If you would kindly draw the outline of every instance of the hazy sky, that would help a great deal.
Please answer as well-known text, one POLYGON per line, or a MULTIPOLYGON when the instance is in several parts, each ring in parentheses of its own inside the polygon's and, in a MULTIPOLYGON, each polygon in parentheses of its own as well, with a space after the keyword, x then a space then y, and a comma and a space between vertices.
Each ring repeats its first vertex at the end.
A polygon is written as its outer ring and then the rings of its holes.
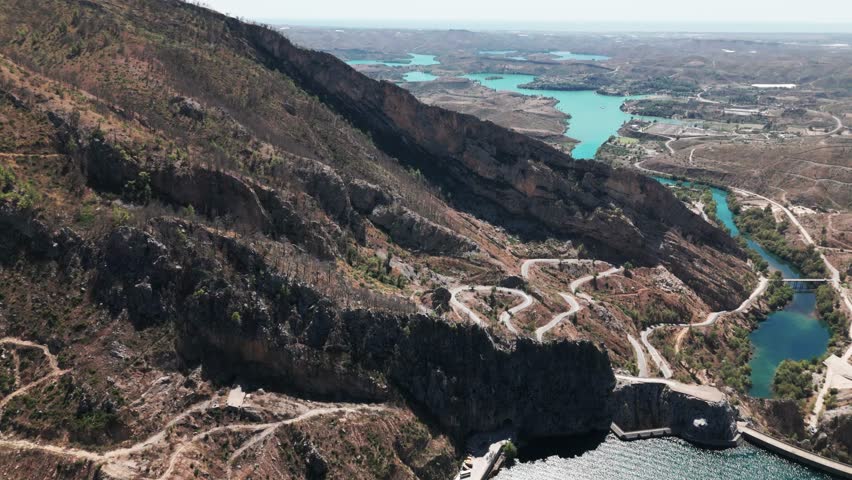
POLYGON ((852 24, 852 0, 576 0, 301 0, 204 0, 211 8, 236 16, 266 20, 275 19, 296 21, 343 20, 354 22, 365 20, 404 20, 410 23, 449 20, 455 24, 469 22, 474 25, 492 22, 509 23, 608 21, 629 23, 650 22, 660 23, 673 22, 705 23, 709 22, 756 23, 764 22, 852 24))

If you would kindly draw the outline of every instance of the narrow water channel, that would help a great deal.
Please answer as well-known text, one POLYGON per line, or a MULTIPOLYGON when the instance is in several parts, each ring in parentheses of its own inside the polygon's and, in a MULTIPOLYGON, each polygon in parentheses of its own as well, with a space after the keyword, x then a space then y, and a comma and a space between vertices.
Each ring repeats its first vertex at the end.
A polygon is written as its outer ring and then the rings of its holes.
MULTIPOLYGON (((811 359, 825 353, 829 344, 830 332, 827 326, 817 318, 815 309, 816 301, 814 292, 797 292, 790 303, 782 310, 770 314, 750 336, 754 351, 750 362, 752 387, 749 392, 750 396, 762 398, 772 398, 771 384, 774 374, 781 362, 786 359, 799 360, 811 359)), ((741 233, 734 222, 734 215, 728 204, 728 193, 722 189, 710 187, 717 206, 716 213, 718 218, 729 231, 732 237, 740 237, 741 233)), ((768 251, 749 238, 745 236, 748 247, 756 252, 769 264, 771 269, 780 271, 784 278, 801 278, 802 274, 791 265, 768 251)), ((675 184, 674 180, 658 177, 654 177, 663 184, 675 184)), ((687 181, 684 186, 692 186, 687 181)))

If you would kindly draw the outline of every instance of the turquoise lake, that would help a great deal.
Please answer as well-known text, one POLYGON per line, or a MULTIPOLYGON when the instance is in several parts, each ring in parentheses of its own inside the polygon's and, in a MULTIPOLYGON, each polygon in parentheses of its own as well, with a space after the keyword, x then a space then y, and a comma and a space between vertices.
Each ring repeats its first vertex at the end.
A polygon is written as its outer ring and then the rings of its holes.
MULTIPOLYGON (((772 398, 771 384, 774 374, 779 364, 785 359, 800 360, 810 359, 824 354, 829 344, 830 334, 827 326, 816 318, 815 306, 817 301, 813 292, 800 292, 795 294, 792 301, 783 310, 771 313, 749 336, 754 349, 750 364, 752 370, 750 396, 762 398, 772 398)), ((780 271, 784 278, 802 278, 801 274, 789 264, 766 250, 751 239, 746 238, 748 247, 755 251, 769 264, 772 269, 780 271)), ((727 191, 711 187, 712 194, 717 205, 716 215, 735 238, 741 234, 734 222, 734 216, 728 207, 727 191)), ((659 181, 665 184, 675 184, 673 180, 655 177, 659 181)), ((689 187, 690 182, 683 182, 689 187)))
POLYGON ((405 82, 425 82, 432 81, 438 78, 438 77, 429 73, 417 71, 405 73, 403 77, 405 82))
POLYGON ((574 53, 566 51, 553 51, 548 53, 557 56, 556 60, 563 61, 563 60, 602 61, 607 60, 611 57, 601 55, 589 54, 578 53, 574 53))
MULTIPOLYGON (((547 53, 556 56, 555 60, 560 61, 574 60, 585 61, 601 61, 608 60, 610 57, 602 55, 578 53, 574 53, 567 51, 552 51, 547 53)), ((506 55, 517 52, 515 50, 486 50, 477 52, 481 55, 506 55)), ((507 57, 516 60, 527 60, 528 53, 527 55, 522 55, 507 57)))
POLYGON ((723 450, 709 450, 697 448, 686 442, 675 438, 652 439, 629 442, 621 441, 609 434, 605 440, 593 449, 584 452, 552 455, 540 460, 528 461, 522 458, 516 465, 502 470, 495 478, 499 480, 723 480, 831 480, 830 476, 789 461, 776 455, 747 444, 735 448, 723 450))
POLYGON ((608 140, 610 136, 615 135, 622 124, 634 118, 665 123, 680 123, 672 119, 631 115, 619 109, 625 100, 639 97, 629 97, 601 95, 591 90, 577 91, 535 90, 518 87, 534 80, 536 76, 520 74, 475 73, 464 77, 479 82, 484 86, 495 90, 517 92, 525 95, 550 97, 558 101, 556 108, 561 111, 570 115, 566 135, 579 141, 570 154, 576 159, 593 159, 600 146, 608 140))
POLYGON ((417 66, 428 66, 440 64, 435 55, 428 55, 409 53, 410 59, 395 59, 390 61, 370 60, 363 60, 359 59, 346 61, 347 64, 352 65, 384 65, 394 67, 417 66))

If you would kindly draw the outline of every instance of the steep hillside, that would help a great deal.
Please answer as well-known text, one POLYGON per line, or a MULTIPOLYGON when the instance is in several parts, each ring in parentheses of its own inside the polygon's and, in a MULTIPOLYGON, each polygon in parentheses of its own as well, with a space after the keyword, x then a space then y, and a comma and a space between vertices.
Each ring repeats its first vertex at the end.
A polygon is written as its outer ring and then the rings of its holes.
POLYGON ((296 459, 281 478, 448 478, 463 440, 471 432, 510 427, 529 437, 578 434, 607 428, 614 377, 605 341, 625 342, 621 324, 583 317, 593 327, 541 343, 529 332, 511 334, 499 325, 477 325, 447 310, 446 287, 495 282, 516 274, 521 260, 535 255, 590 255, 668 269, 714 309, 738 304, 752 278, 739 249, 722 233, 691 213, 655 181, 590 162, 577 162, 541 143, 475 118, 424 105, 396 86, 367 79, 330 55, 299 49, 272 31, 173 0, 8 0, 0 3, 0 345, 12 360, 0 363, 2 447, 28 449, 74 462, 55 467, 66 478, 88 477, 96 466, 102 475, 119 478, 262 476, 281 458, 296 459))
MULTIPOLYGON (((328 54, 299 49, 275 32, 175 2, 141 1, 129 5, 115 1, 93 3, 41 2, 34 8, 15 1, 6 3, 4 37, 11 57, 71 83, 120 109, 121 115, 144 128, 160 132, 186 150, 186 163, 203 162, 208 165, 242 171, 273 186, 291 186, 301 175, 290 168, 294 155, 324 162, 345 180, 359 177, 398 193, 409 208, 464 235, 464 225, 451 221, 440 198, 452 198, 452 205, 529 238, 560 237, 581 242, 604 257, 647 264, 664 263, 717 306, 730 307, 740 291, 737 279, 705 275, 703 265, 681 261, 687 243, 697 243, 703 251, 742 255, 727 236, 698 219, 652 180, 590 162, 577 162, 541 143, 475 118, 424 105, 395 85, 372 81, 328 54), (69 18, 49 24, 38 21, 60 10, 69 18), (162 8, 170 9, 167 22, 159 12, 162 8)), ((316 180, 308 185, 309 194, 331 196, 316 180)), ((348 213, 337 208, 332 214, 345 223, 348 213)), ((116 178, 111 188, 124 184, 125 178, 116 178)), ((335 202, 319 198, 322 207, 335 202)))

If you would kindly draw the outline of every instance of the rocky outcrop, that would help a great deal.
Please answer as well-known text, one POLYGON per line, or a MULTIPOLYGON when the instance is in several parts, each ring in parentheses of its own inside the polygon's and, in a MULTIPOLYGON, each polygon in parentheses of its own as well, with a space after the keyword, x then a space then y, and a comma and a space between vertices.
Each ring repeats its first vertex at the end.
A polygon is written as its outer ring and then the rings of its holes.
POLYGON ((170 260, 166 246, 149 235, 137 229, 126 227, 121 227, 110 234, 103 245, 94 292, 97 298, 102 301, 115 315, 125 309, 131 322, 138 328, 142 328, 165 321, 174 310, 172 306, 177 297, 174 289, 174 280, 180 272, 180 268, 170 260))
POLYGON ((849 464, 852 459, 852 406, 847 406, 827 411, 823 416, 820 422, 818 430, 814 436, 812 443, 814 449, 822 454, 849 464))
POLYGON ((172 108, 178 113, 191 119, 197 121, 203 121, 205 117, 205 113, 203 108, 200 103, 193 99, 179 96, 171 99, 169 103, 172 108))
POLYGON ((231 245, 215 238, 215 233, 181 222, 160 220, 149 225, 157 235, 130 228, 120 228, 105 243, 98 288, 106 305, 127 310, 130 317, 144 320, 165 311, 175 320, 178 337, 177 350, 187 363, 201 363, 209 373, 228 380, 236 376, 261 384, 320 398, 383 401, 400 395, 419 405, 449 431, 458 435, 510 426, 531 436, 568 435, 606 428, 610 420, 607 403, 614 381, 607 355, 589 342, 551 342, 544 344, 522 339, 512 343, 492 339, 486 331, 474 325, 457 325, 422 315, 343 309, 310 287, 269 272, 260 256, 247 246, 231 245), (196 245, 221 249, 222 264, 201 253, 196 245), (142 304, 155 306, 151 312, 141 309, 142 304))
POLYGON ((421 216, 402 205, 398 199, 377 186, 361 180, 356 180, 349 183, 349 198, 356 211, 366 216, 375 225, 387 233, 395 243, 410 249, 437 255, 453 255, 475 250, 477 247, 474 243, 458 234, 421 216))
POLYGON ((606 355, 589 342, 556 342, 543 344, 524 339, 507 344, 493 339, 483 330, 473 325, 453 325, 437 319, 419 315, 403 317, 359 311, 345 314, 352 354, 362 365, 385 372, 389 379, 410 397, 426 407, 446 427, 456 433, 491 430, 511 426, 530 436, 566 435, 602 429, 608 427, 609 413, 601 402, 607 398, 614 382, 606 355))
POLYGON ((448 288, 440 287, 431 292, 431 299, 432 307, 439 315, 450 311, 450 303, 452 299, 452 294, 448 288))
POLYGON ((766 429, 781 437, 794 438, 803 438, 805 434, 805 422, 799 405, 795 400, 787 399, 751 399, 750 403, 755 411, 756 415, 766 423, 766 429))
MULTIPOLYGON (((266 186, 237 174, 200 165, 183 165, 150 158, 145 161, 131 157, 120 147, 108 142, 100 132, 86 136, 76 129, 59 113, 50 113, 49 118, 56 128, 60 148, 79 158, 80 166, 90 186, 100 191, 122 193, 129 182, 139 182, 141 173, 146 173, 146 181, 154 198, 177 207, 192 206, 195 211, 211 218, 224 218, 241 230, 262 232, 276 238, 283 237, 302 247, 309 253, 328 259, 336 257, 346 239, 339 226, 329 221, 313 220, 304 207, 299 205, 291 192, 266 186)), ((339 176, 318 167, 306 179, 318 193, 327 187, 326 197, 319 196, 335 216, 345 220, 343 226, 351 226, 356 238, 362 230, 349 205, 345 186, 339 176), (334 201, 332 194, 341 199, 334 201)))
POLYGON ((704 293, 721 289, 707 298, 714 308, 736 307, 746 291, 740 280, 746 270, 743 253, 727 235, 693 214, 656 181, 627 170, 614 170, 598 162, 574 161, 568 156, 540 142, 473 117, 422 104, 408 92, 388 82, 377 82, 357 72, 332 55, 298 48, 274 31, 230 20, 228 24, 233 34, 245 39, 268 65, 285 73, 306 90, 316 95, 359 128, 370 133, 377 145, 409 167, 418 169, 429 180, 451 194, 455 205, 528 237, 556 236, 578 240, 601 256, 616 260, 647 264, 662 263, 704 293), (694 244, 716 256, 725 255, 738 260, 736 271, 719 274, 724 280, 708 284, 711 279, 690 261, 693 254, 688 244, 694 244))
POLYGON ((7 201, 0 200, 0 266, 13 263, 21 255, 25 255, 33 259, 48 260, 55 260, 65 267, 78 268, 90 268, 93 257, 91 247, 74 231, 66 227, 53 231, 46 222, 34 216, 34 212, 28 209, 21 209, 7 201))
POLYGON ((268 213, 274 234, 284 236, 295 243, 304 247, 308 252, 323 258, 332 258, 336 256, 340 246, 334 239, 344 243, 345 239, 336 225, 317 221, 306 218, 296 205, 295 199, 278 190, 254 184, 252 189, 262 207, 268 213))
POLYGON ((0 230, 3 234, 0 238, 0 257, 4 262, 13 260, 18 252, 26 250, 38 256, 53 257, 59 254, 49 228, 46 224, 34 218, 31 211, 19 209, 10 202, 0 200, 0 230))
POLYGON ((375 208, 379 206, 389 205, 394 202, 394 198, 389 194, 379 187, 362 180, 355 180, 349 183, 348 190, 352 206, 359 212, 365 215, 372 213, 375 208))
POLYGON ((371 221, 390 236, 394 242, 404 247, 436 255, 447 254, 456 254, 475 250, 478 246, 447 228, 430 221, 401 205, 396 204, 389 206, 380 206, 374 209, 368 217, 371 221))
POLYGON ((346 225, 351 222, 352 206, 349 200, 347 186, 339 175, 330 167, 319 162, 306 159, 301 159, 292 166, 293 179, 299 183, 305 191, 318 201, 324 211, 339 224, 346 225))
POLYGON ((662 428, 670 428, 674 434, 688 441, 707 446, 729 446, 737 434, 736 421, 736 412, 727 401, 708 401, 675 390, 662 383, 620 383, 613 392, 612 403, 613 422, 625 431, 632 431, 662 428))

